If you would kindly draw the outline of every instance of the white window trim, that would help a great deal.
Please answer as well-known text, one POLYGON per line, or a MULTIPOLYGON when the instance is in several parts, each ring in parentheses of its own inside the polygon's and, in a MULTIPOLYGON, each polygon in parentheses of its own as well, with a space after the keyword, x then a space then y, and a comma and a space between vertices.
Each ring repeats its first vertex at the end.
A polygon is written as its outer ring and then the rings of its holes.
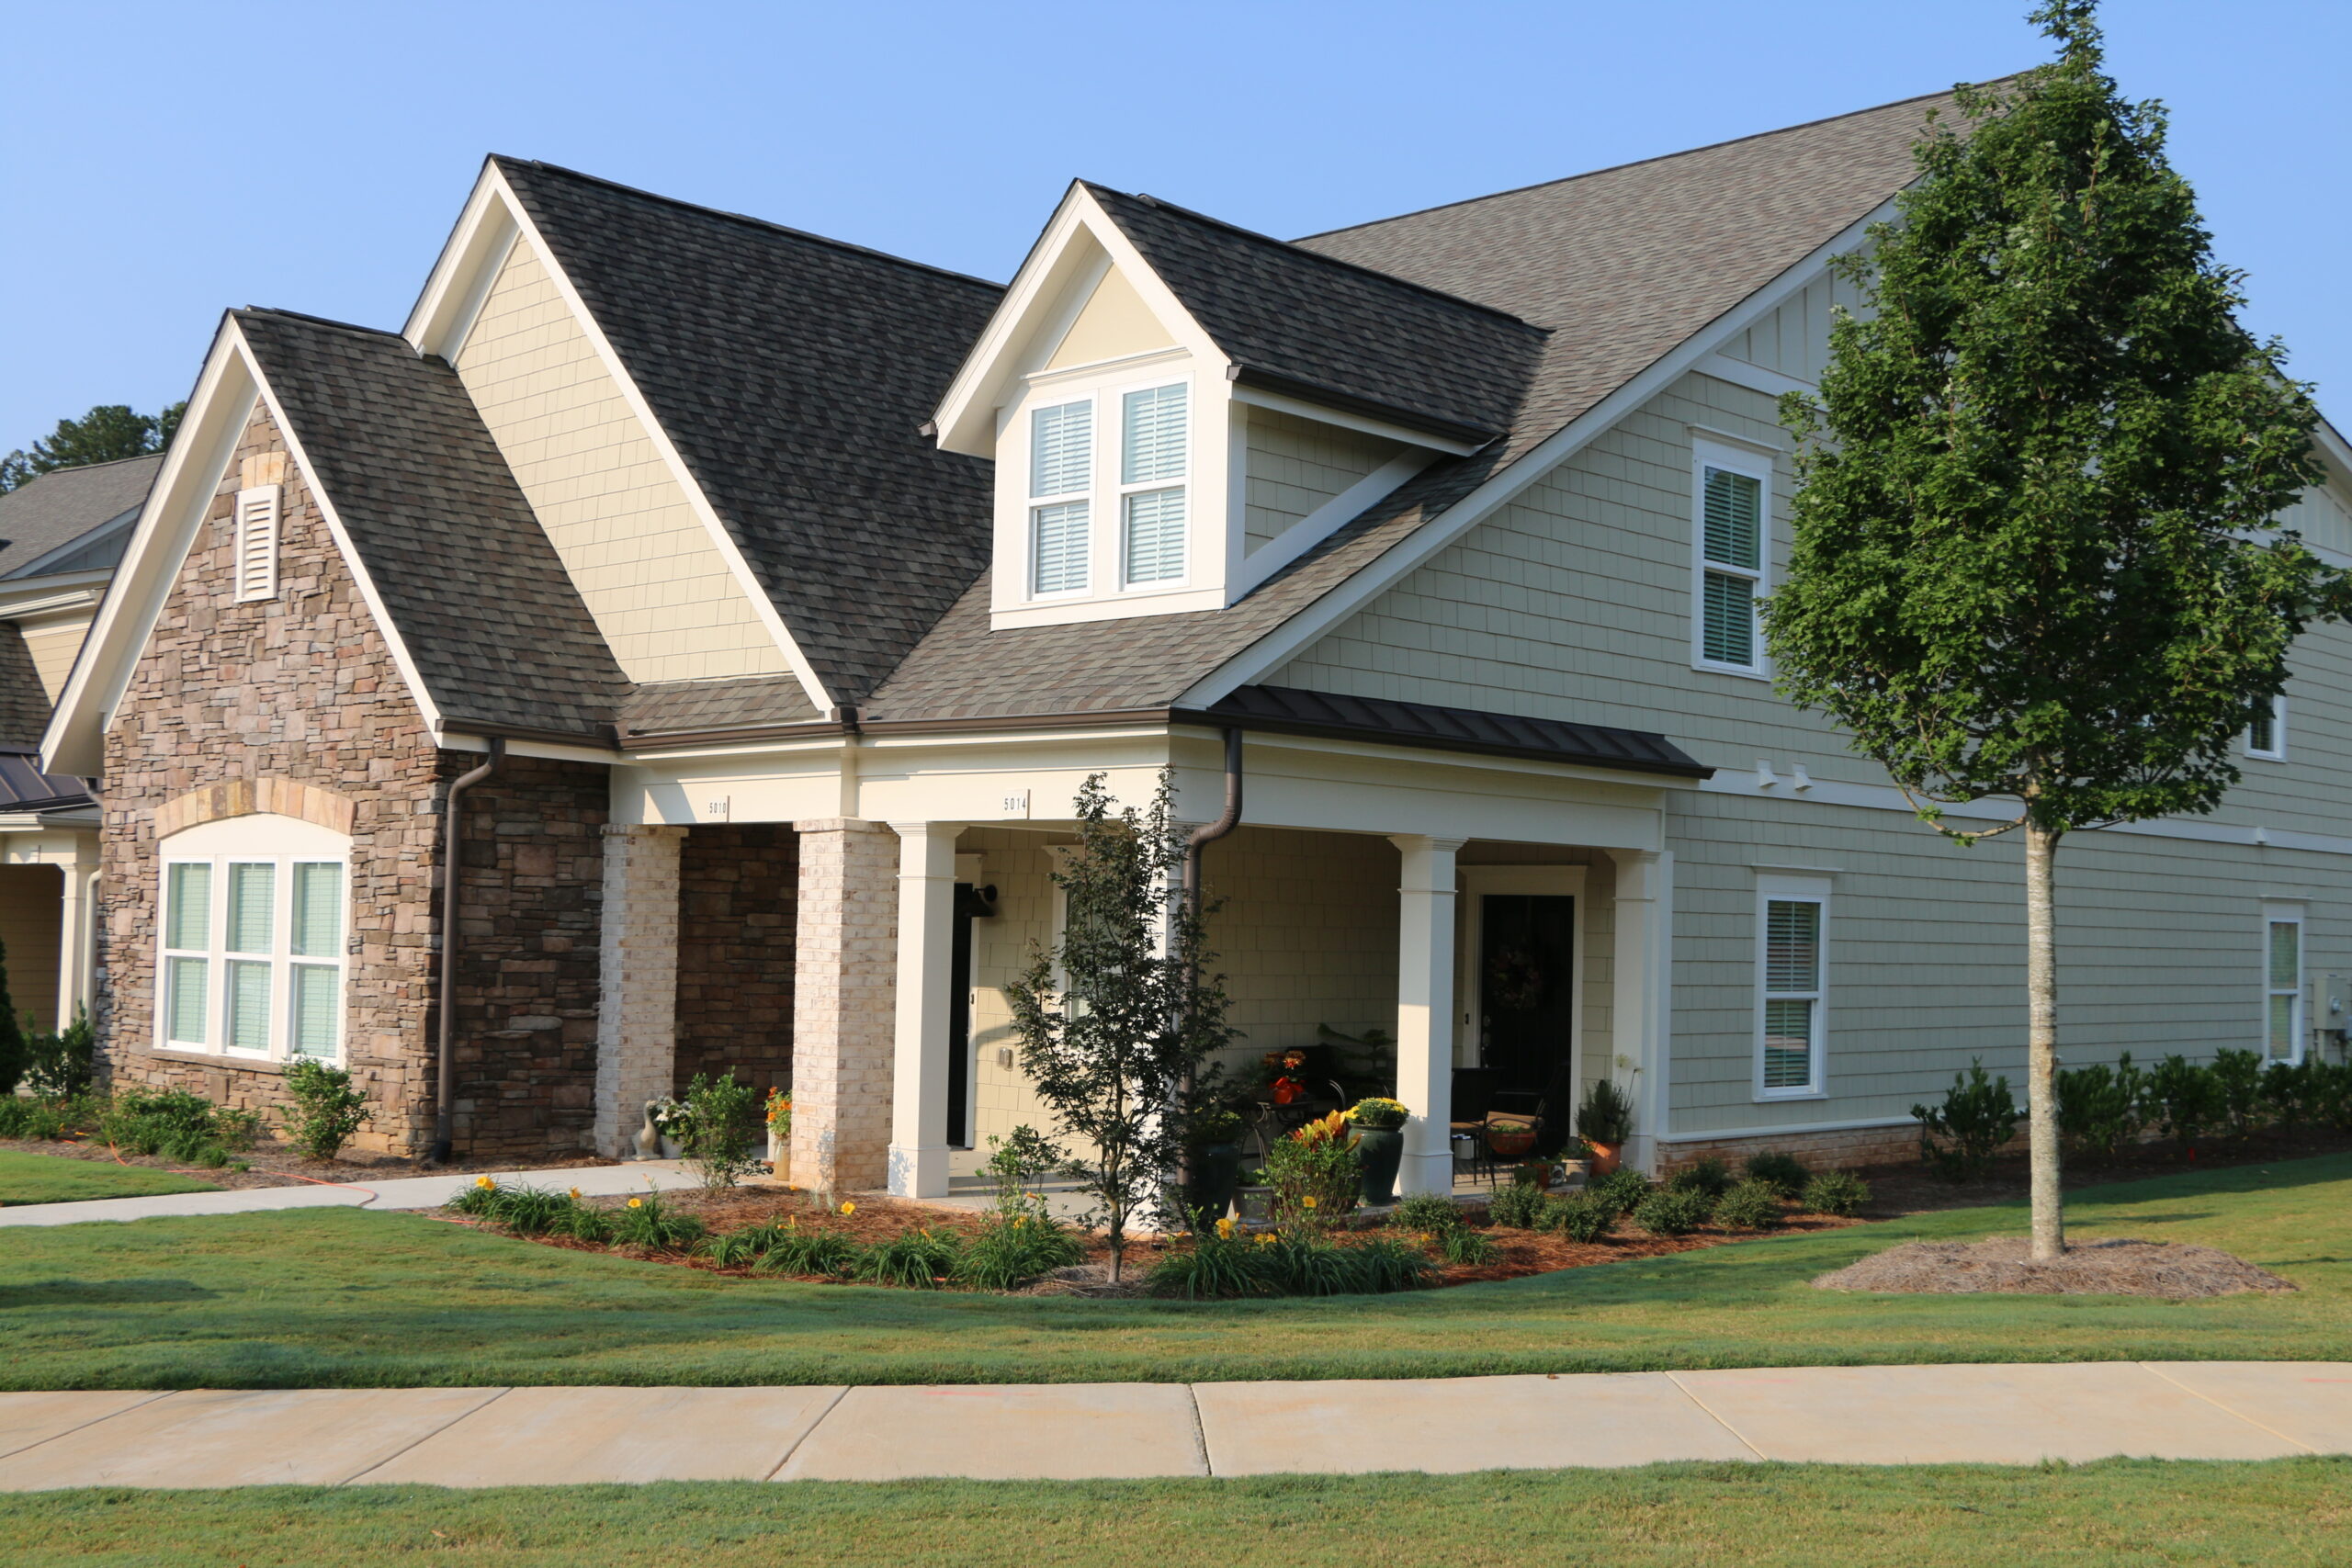
POLYGON ((1740 665, 1710 659, 1705 652, 1705 582, 1711 570, 1727 575, 1747 575, 1742 569, 1718 565, 1711 568, 1705 554, 1705 475, 1711 468, 1750 477, 1759 482, 1758 568, 1753 576, 1754 602, 1760 604, 1770 590, 1773 534, 1773 460, 1768 456, 1694 437, 1691 469, 1690 657, 1693 669, 1758 680, 1770 680, 1769 660, 1764 649, 1760 615, 1752 610, 1755 664, 1740 665))
POLYGON ((1021 604, 1037 605, 1114 601, 1190 592, 1200 578, 1200 508, 1202 417, 1199 380, 1188 367, 1163 363, 1127 367, 1125 374, 1072 386, 1062 372, 1033 387, 1016 407, 1005 431, 1019 441, 1018 468, 1024 491, 1034 469, 1035 415, 1040 410, 1082 400, 1092 401, 1093 458, 1091 487, 1053 497, 1023 498, 1021 604), (1125 397, 1129 393, 1178 385, 1185 388, 1185 452, 1183 475, 1129 483, 1124 479, 1125 397), (1126 500, 1131 495, 1167 490, 1184 491, 1183 572, 1175 577, 1129 581, 1126 572, 1126 500), (1083 587, 1038 592, 1036 511, 1041 507, 1083 502, 1088 507, 1088 571, 1083 587))
POLYGON ((1195 525, 1194 490, 1198 419, 1191 376, 1161 376, 1106 389, 1106 402, 1117 427, 1108 441, 1104 462, 1115 509, 1115 561, 1121 592, 1160 592, 1184 589, 1192 583, 1197 554, 1193 535, 1195 525), (1185 420, 1182 470, 1179 477, 1131 481, 1125 480, 1125 400, 1128 395, 1179 385, 1184 389, 1185 420), (1131 497, 1163 491, 1182 491, 1184 508, 1182 570, 1172 578, 1130 580, 1128 574, 1127 504, 1131 497))
POLYGON ((348 838, 299 819, 262 814, 202 825, 165 840, 157 855, 157 962, 153 983, 153 1043, 157 1050, 215 1055, 230 1060, 286 1062, 304 1058, 334 1065, 345 1060, 352 940, 350 850, 348 838), (332 954, 293 953, 296 865, 334 863, 339 869, 341 948, 332 954), (270 950, 265 953, 232 953, 227 948, 231 865, 273 865, 270 950), (332 1050, 323 1055, 293 1050, 293 970, 298 965, 335 970, 337 1003, 332 1050), (270 967, 267 1044, 259 1051, 230 1045, 228 964, 233 961, 266 962, 270 967), (173 867, 198 863, 210 868, 206 948, 170 948, 170 887, 173 867), (205 1042, 172 1040, 170 979, 173 958, 202 959, 206 964, 205 1042))
POLYGON ((1827 877, 1778 874, 1758 876, 1755 904, 1753 1068, 1753 1098, 1758 1102, 1826 1099, 1826 1028, 1831 967, 1831 884, 1827 877), (1775 902, 1812 902, 1818 907, 1817 967, 1813 999, 1809 1083, 1801 1087, 1767 1088, 1766 1080, 1767 1000, 1800 995, 1792 992, 1768 993, 1770 906, 1775 902))
POLYGON ((2244 754, 2252 759, 2276 761, 2286 761, 2288 748, 2288 721, 2287 700, 2283 693, 2272 697, 2271 746, 2266 749, 2257 748, 2255 743, 2253 728, 2249 726, 2244 736, 2244 754))
POLYGON ((2296 1065, 2304 1059, 2309 1044, 2309 1012, 2306 990, 2309 976, 2307 946, 2308 935, 2305 907, 2299 903, 2265 902, 2260 931, 2260 960, 2263 999, 2256 1049, 2266 1065, 2296 1065), (2271 929, 2280 923, 2295 927, 2297 944, 2297 973, 2292 993, 2290 1055, 2283 1058, 2271 1056, 2269 1046, 2270 1014, 2273 998, 2288 992, 2273 984, 2269 971, 2271 929))

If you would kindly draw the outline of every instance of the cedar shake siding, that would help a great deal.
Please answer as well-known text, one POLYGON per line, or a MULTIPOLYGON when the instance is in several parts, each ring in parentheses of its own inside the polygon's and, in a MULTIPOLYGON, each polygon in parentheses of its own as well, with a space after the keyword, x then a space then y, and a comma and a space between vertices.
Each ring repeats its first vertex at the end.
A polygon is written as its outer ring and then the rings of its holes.
POLYGON ((791 1084, 794 944, 798 873, 797 836, 784 824, 698 825, 686 831, 682 843, 677 948, 676 1081, 681 1092, 697 1073, 714 1076, 729 1071, 763 1090, 791 1084))
MULTIPOLYGON (((102 891, 96 1015, 107 1082, 186 1088, 222 1102, 263 1111, 284 1104, 282 1064, 157 1047, 154 1009, 159 909, 158 813, 171 806, 171 825, 254 810, 304 785, 323 809, 348 813, 351 840, 343 1060, 372 1104, 358 1148, 417 1155, 430 1139, 440 806, 444 781, 481 759, 439 751, 299 468, 265 407, 255 411, 141 653, 106 739, 102 891), (276 596, 235 603, 232 509, 246 469, 284 463, 276 596), (201 792, 198 812, 171 803, 201 792)), ((484 1108, 481 1154, 570 1146, 588 1093, 588 1048, 552 1049, 548 1039, 592 1032, 594 1000, 596 856, 605 801, 602 769, 516 760, 470 803, 469 816, 498 826, 468 880, 468 929, 487 928, 468 964, 460 1022, 481 1072, 500 1077, 494 1094, 461 1068, 460 1100, 484 1108), (546 872, 531 822, 508 805, 550 807, 546 872), (556 886, 584 875, 585 889, 556 886)))

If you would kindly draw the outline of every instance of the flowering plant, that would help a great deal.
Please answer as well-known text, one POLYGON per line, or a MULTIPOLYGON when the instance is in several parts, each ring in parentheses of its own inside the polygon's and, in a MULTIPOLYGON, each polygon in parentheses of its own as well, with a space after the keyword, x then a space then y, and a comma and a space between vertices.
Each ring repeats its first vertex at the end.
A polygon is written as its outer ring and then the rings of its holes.
POLYGON ((1272 1145, 1266 1159, 1263 1179, 1272 1191, 1272 1214, 1279 1224, 1319 1227, 1345 1215, 1355 1207, 1359 1194, 1360 1168, 1355 1133, 1343 1112, 1335 1111, 1307 1122, 1272 1145))
POLYGON ((767 1124, 778 1138, 789 1136, 792 1111, 792 1101, 789 1094, 780 1089, 771 1089, 765 1103, 765 1118, 767 1124))
POLYGON ((1383 1097, 1366 1097, 1357 1101, 1346 1113, 1348 1120, 1367 1130, 1396 1130, 1403 1127, 1410 1115, 1409 1108, 1396 1099, 1383 1097))

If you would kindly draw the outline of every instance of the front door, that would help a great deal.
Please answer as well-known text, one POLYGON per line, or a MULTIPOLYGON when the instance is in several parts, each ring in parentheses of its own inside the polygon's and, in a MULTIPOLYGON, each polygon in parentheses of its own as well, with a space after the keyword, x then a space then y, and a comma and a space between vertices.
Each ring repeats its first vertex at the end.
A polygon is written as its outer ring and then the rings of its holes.
MULTIPOLYGON (((1576 898, 1573 895, 1492 892, 1476 895, 1479 934, 1476 951, 1475 1023, 1478 1065, 1492 1074, 1496 1109, 1532 1111, 1549 1094, 1573 1100, 1576 898)), ((1571 1103, 1547 1107, 1555 1117, 1569 1112, 1571 1103)))

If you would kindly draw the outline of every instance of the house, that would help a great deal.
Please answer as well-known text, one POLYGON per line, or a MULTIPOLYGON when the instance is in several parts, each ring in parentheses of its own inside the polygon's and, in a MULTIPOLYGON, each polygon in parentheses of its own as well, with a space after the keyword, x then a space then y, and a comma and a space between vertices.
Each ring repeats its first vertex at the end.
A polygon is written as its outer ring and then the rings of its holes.
POLYGON ((90 921, 98 857, 98 811, 83 778, 44 774, 37 760, 41 737, 163 457, 153 455, 50 472, 0 496, 0 936, 9 1001, 42 1027, 65 1028, 88 1000, 93 953, 90 921))
MULTIPOLYGON (((1244 1063, 1332 1030, 1394 1035, 1410 1190, 1446 1189, 1456 1101, 1625 1088, 1641 1164, 1775 1146, 1836 1164, 1906 1148, 1910 1111, 1976 1056, 2014 1073, 2022 1057, 2024 925, 2015 848, 1945 844, 1830 727, 1774 695, 1753 608, 1786 557, 1791 467, 1775 399, 1814 384, 1841 286, 1824 268, 1890 209, 1933 96, 1284 243, 1152 197, 1074 183, 1008 287, 521 159, 489 159, 406 323, 391 332, 261 309, 229 312, 45 742, 47 767, 102 779, 101 1049, 110 1077, 268 1104, 292 1059, 345 1063, 370 1097, 378 1148, 625 1152, 646 1100, 722 1067, 794 1093, 793 1177, 815 1187, 937 1194, 1037 1109, 1012 1062, 1003 987, 1057 919, 1051 874, 1089 773, 1133 802, 1172 767, 1187 818, 1209 824, 1238 787, 1241 824, 1202 852, 1244 1063)), ((2082 835, 2062 878, 2070 1042, 2078 1058, 2248 1045, 2290 1059, 2338 1035, 2331 969, 2352 970, 2351 844, 2333 783, 2347 738, 2345 633, 2329 627, 2299 646, 2289 705, 2248 739, 2247 781, 2213 817, 2082 835)), ((2352 454, 2329 432, 2326 482, 2292 519, 2321 549, 2352 556, 2352 454)))

